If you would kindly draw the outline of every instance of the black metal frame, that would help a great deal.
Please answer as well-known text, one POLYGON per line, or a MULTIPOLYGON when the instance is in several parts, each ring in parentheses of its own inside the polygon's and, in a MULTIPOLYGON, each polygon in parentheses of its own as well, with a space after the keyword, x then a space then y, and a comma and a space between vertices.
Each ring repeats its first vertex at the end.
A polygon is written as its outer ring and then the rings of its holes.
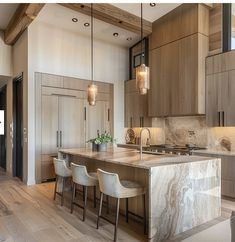
POLYGON ((223 6, 223 47, 222 45, 223 52, 227 52, 231 50, 231 19, 232 15, 231 8, 231 3, 224 3, 223 6))

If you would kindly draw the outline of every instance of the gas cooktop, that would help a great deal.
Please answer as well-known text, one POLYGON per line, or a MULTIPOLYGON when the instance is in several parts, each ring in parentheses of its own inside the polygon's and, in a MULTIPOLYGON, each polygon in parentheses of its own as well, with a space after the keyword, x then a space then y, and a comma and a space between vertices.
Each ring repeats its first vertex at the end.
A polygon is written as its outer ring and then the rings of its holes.
POLYGON ((178 154, 176 155, 192 155, 192 151, 195 150, 199 150, 206 149, 206 147, 201 147, 191 144, 182 145, 166 144, 162 144, 160 145, 153 145, 145 147, 143 147, 143 150, 146 151, 154 152, 159 153, 178 154))

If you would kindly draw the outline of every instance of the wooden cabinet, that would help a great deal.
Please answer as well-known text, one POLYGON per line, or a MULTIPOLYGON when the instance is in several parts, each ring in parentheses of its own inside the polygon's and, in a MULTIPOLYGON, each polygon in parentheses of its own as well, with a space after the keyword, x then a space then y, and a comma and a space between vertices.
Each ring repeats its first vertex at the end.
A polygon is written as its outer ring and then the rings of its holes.
MULTIPOLYGON (((235 98, 234 94, 235 90, 235 71, 228 66, 232 65, 227 60, 231 54, 226 53, 221 55, 207 58, 207 71, 208 75, 206 77, 206 121, 208 126, 214 127, 219 126, 219 127, 228 126, 235 126, 235 113, 234 108, 235 98), (214 64, 214 67, 211 66, 214 64)), ((233 54, 235 57, 235 52, 233 54)))
POLYGON ((235 166, 235 156, 226 155, 208 154, 197 152, 195 152, 195 155, 198 155, 207 157, 220 158, 221 160, 221 195, 222 195, 235 198, 235 172, 234 174, 235 166))
POLYGON ((195 34, 171 43, 150 51, 150 84, 148 114, 153 117, 174 116, 196 115, 201 114, 205 114, 205 67, 202 65, 208 52, 199 50, 208 48, 208 38, 200 34, 195 34))
POLYGON ((148 117, 148 95, 141 95, 137 92, 135 84, 135 80, 129 80, 131 81, 126 81, 125 86, 125 127, 151 127, 151 118, 148 117))
POLYGON ((96 82, 99 90, 96 104, 94 107, 87 104, 86 93, 87 85, 91 82, 88 80, 84 80, 41 73, 35 73, 36 85, 36 130, 35 139, 36 175, 36 179, 37 183, 51 179, 55 177, 53 162, 53 158, 57 156, 58 150, 61 148, 73 148, 86 147, 86 140, 96 137, 98 129, 101 132, 107 131, 113 134, 113 84, 96 82))

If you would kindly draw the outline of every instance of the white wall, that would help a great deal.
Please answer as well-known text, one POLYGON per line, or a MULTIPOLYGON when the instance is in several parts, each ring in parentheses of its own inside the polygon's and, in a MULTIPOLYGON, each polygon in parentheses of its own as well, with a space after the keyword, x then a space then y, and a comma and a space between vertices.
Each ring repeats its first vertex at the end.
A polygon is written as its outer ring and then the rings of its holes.
POLYGON ((4 34, 1 30, 0 32, 0 76, 11 76, 12 74, 12 47, 10 45, 6 45, 4 42, 4 34))
MULTIPOLYGON (((86 79, 90 79, 91 77, 90 37, 80 35, 76 33, 65 30, 57 26, 53 26, 35 21, 29 26, 28 31, 29 70, 28 93, 28 131, 28 158, 30 162, 35 161, 35 114, 34 110, 35 108, 34 87, 34 72, 41 72, 86 79)), ((114 84, 114 135, 118 140, 119 142, 123 141, 124 119, 124 80, 128 80, 128 61, 129 57, 127 48, 122 47, 96 40, 94 42, 94 80, 112 83, 114 84)), ((32 164, 30 174, 34 174, 35 167, 32 164)))

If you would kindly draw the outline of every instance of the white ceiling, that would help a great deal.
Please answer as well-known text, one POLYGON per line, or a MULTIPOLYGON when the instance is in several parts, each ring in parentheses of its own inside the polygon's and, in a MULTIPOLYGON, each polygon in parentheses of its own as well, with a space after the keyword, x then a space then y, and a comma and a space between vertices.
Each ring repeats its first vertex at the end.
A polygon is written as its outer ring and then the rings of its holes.
POLYGON ((6 29, 7 26, 10 20, 19 4, 7 3, 8 4, 4 3, 0 3, 0 30, 2 30, 6 29))
MULTIPOLYGON (((46 4, 39 14, 35 21, 37 21, 50 24, 67 30, 85 35, 90 36, 91 32, 90 27, 84 27, 84 23, 90 23, 91 19, 90 16, 85 15, 57 4, 46 4), (76 18, 79 20, 76 23, 72 22, 72 18, 76 18)), ((122 46, 129 47, 133 45, 140 39, 139 35, 123 29, 104 22, 96 19, 94 19, 94 38, 102 40, 116 44, 122 46), (114 38, 113 33, 117 32, 120 36, 114 38), (127 41, 128 36, 132 38, 132 41, 127 41)))
MULTIPOLYGON (((149 3, 145 3, 147 4, 143 4, 143 18, 151 22, 153 22, 169 12, 180 5, 182 4, 180 3, 156 3, 156 5, 155 7, 151 7, 149 3)), ((141 7, 140 3, 113 3, 111 4, 117 7, 133 14, 140 17, 141 15, 141 7)))
MULTIPOLYGON (((87 28, 83 26, 85 22, 90 22, 90 17, 86 15, 77 12, 73 10, 69 9, 57 4, 49 3, 51 4, 46 4, 39 14, 35 21, 38 21, 50 24, 58 27, 58 26, 67 30, 71 31, 85 35, 90 35, 90 27, 87 28), (79 20, 76 23, 72 22, 72 18, 76 18, 79 20)), ((115 26, 96 19, 94 19, 94 38, 102 40, 126 47, 130 47, 140 40, 140 35, 134 33, 115 26), (118 32, 119 36, 114 38, 113 33, 118 32), (129 41, 126 39, 131 37, 132 41, 129 41)), ((152 7, 148 4, 144 4, 144 18, 152 22, 170 11, 181 4, 167 4, 158 4, 154 7, 152 7)), ((122 4, 116 3, 113 5, 118 7, 131 13, 136 15, 140 15, 140 4, 136 3, 126 3, 122 4)))

